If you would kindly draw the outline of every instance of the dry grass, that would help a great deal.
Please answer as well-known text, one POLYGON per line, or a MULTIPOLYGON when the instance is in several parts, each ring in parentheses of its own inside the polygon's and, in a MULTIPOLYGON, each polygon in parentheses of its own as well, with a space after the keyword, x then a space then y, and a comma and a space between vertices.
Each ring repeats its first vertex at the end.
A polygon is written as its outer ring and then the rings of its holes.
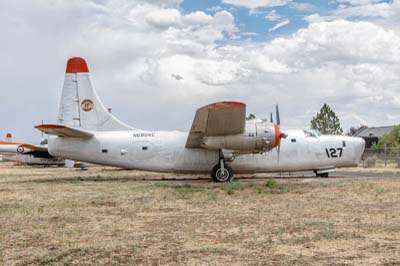
POLYGON ((16 167, 1 162, 0 167, 0 264, 9 265, 400 265, 400 179, 338 179, 307 182, 307 179, 241 180, 232 184, 214 185, 207 180, 157 181, 160 177, 169 178, 173 175, 95 168, 84 172, 59 168, 45 169, 40 168, 16 167), (144 182, 141 178, 151 179, 144 182))

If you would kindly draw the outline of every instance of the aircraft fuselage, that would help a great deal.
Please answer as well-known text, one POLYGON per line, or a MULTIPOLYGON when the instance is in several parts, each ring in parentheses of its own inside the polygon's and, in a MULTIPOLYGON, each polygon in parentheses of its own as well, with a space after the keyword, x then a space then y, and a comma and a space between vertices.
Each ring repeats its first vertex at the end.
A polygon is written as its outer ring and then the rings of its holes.
MULTIPOLYGON (((212 150, 185 148, 185 144, 188 137, 188 132, 170 131, 145 131, 135 130, 131 131, 95 132, 95 137, 88 139, 53 137, 49 138, 49 152, 52 156, 98 164, 114 166, 129 169, 190 173, 197 172, 210 172, 213 166, 218 163, 219 155, 219 150, 212 150)), ((288 136, 286 139, 282 139, 279 157, 276 149, 267 152, 252 154, 244 154, 236 157, 230 164, 235 172, 248 173, 328 169, 338 167, 356 166, 361 159, 364 147, 364 139, 344 136, 306 136, 302 130, 285 130, 288 136)))

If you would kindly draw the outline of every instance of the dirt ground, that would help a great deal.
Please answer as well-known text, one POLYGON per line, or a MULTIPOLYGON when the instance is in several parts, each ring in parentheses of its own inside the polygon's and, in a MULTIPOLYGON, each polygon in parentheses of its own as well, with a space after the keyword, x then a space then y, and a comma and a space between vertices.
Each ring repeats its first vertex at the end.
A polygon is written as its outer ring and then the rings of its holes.
POLYGON ((240 178, 229 184, 212 184, 206 176, 180 176, 96 167, 84 171, 53 168, 16 167, 9 163, 0 163, 0 265, 11 265, 400 265, 400 179, 379 177, 359 178, 338 177, 334 178, 280 178, 276 175, 259 175, 255 178, 240 178))

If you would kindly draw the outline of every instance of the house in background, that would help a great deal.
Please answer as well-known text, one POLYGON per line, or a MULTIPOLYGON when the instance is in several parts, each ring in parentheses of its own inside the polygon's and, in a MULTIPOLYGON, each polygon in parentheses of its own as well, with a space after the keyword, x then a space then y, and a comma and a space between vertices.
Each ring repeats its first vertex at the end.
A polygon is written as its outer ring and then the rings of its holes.
POLYGON ((370 127, 364 128, 356 132, 354 135, 355 136, 363 138, 365 140, 366 144, 365 148, 370 148, 373 144, 378 142, 379 138, 386 134, 390 133, 391 131, 395 126, 384 126, 380 127, 370 127))

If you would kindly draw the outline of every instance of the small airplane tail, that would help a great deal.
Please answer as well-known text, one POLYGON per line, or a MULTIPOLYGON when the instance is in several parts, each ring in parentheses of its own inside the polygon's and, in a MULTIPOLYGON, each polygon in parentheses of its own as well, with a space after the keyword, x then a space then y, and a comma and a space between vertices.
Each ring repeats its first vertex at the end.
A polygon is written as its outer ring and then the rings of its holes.
POLYGON ((58 122, 63 125, 95 131, 111 131, 132 130, 133 128, 125 124, 112 115, 105 107, 99 98, 92 84, 88 67, 86 62, 83 58, 75 57, 68 60, 59 111, 58 122))
POLYGON ((13 140, 12 134, 11 133, 7 133, 6 136, 6 141, 8 142, 12 142, 13 140))

